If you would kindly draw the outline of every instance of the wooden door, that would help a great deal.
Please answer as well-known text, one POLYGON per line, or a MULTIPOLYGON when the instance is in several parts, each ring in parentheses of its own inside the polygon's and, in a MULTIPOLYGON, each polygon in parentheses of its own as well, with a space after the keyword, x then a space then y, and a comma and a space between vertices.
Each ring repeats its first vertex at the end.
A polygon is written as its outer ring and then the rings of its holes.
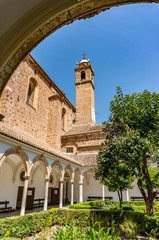
POLYGON ((18 189, 17 199, 16 208, 19 209, 21 208, 22 201, 23 191, 23 187, 21 186, 19 186, 18 189))
POLYGON ((58 205, 59 203, 59 188, 53 188, 52 202, 52 205, 58 205))
POLYGON ((33 210, 33 204, 34 200, 35 188, 28 188, 27 197, 26 206, 26 210, 33 210))
MULTIPOLYGON (((27 196, 26 205, 26 210, 32 210, 33 208, 33 204, 34 198, 35 188, 28 188, 27 196)), ((19 209, 21 208, 22 201, 23 191, 24 186, 23 188, 23 186, 19 186, 18 188, 17 201, 16 208, 19 209)))
POLYGON ((53 188, 51 187, 49 187, 48 200, 48 205, 53 205, 52 200, 53 202, 53 188))
POLYGON ((55 188, 49 187, 48 202, 49 205, 58 205, 59 203, 59 188, 55 188))

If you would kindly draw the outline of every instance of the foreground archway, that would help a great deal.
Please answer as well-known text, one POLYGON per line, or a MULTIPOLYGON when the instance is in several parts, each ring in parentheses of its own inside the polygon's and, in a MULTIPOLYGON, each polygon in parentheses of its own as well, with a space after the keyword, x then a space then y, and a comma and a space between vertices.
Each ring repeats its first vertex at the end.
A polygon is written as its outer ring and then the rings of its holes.
MULTIPOLYGON (((9 78, 14 70, 26 55, 39 43, 45 38, 52 33, 63 26, 72 22, 78 19, 84 19, 92 17, 97 14, 101 12, 109 9, 114 6, 118 6, 126 4, 139 3, 150 3, 155 2, 150 0, 135 0, 131 1, 125 0, 110 1, 106 0, 58 0, 53 1, 51 0, 46 0, 42 1, 40 0, 21 2, 17 0, 12 1, 7 0, 0 3, 1 14, 0 14, 3 25, 0 30, 0 96, 9 78), (18 5, 18 11, 13 7, 18 5)), ((156 2, 158 4, 159 0, 157 0, 156 2)))

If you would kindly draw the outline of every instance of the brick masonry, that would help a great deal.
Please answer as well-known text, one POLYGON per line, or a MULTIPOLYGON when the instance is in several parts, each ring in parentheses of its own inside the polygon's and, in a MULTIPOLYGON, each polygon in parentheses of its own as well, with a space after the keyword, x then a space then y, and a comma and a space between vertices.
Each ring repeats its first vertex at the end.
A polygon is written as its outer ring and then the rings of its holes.
POLYGON ((97 154, 99 148, 101 144, 105 139, 105 135, 102 131, 101 127, 95 125, 95 122, 92 116, 92 106, 95 112, 94 91, 94 82, 93 78, 94 74, 92 67, 87 60, 83 65, 82 61, 75 69, 76 75, 76 110, 74 107, 69 101, 65 95, 48 76, 32 57, 29 55, 19 66, 13 74, 8 83, 4 91, 0 100, 0 113, 6 117, 2 121, 2 123, 11 128, 16 129, 28 134, 33 137, 38 139, 60 151, 65 152, 68 147, 73 147, 73 152, 68 155, 93 154, 97 154), (27 102, 28 88, 31 77, 35 79, 37 84, 36 93, 36 100, 37 104, 32 105, 27 102), (77 127, 74 133, 66 136, 65 135, 73 126, 77 127), (65 128, 64 130, 62 115, 63 110, 66 114, 65 123, 65 128), (81 79, 81 72, 85 70, 85 79, 81 79), (81 134, 77 126, 79 126, 85 131, 81 134), (90 126, 94 127, 92 131, 88 130, 90 126), (76 132, 78 129, 78 135, 76 132))

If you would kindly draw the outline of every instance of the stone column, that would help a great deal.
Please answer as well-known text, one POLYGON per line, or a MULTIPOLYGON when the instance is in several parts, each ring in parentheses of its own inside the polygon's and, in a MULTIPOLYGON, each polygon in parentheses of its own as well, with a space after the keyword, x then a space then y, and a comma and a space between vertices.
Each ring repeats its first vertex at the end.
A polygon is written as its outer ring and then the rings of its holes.
POLYGON ((83 200, 83 182, 79 182, 79 200, 82 204, 83 200))
POLYGON ((20 215, 23 215, 21 216, 25 215, 26 201, 27 197, 28 187, 29 176, 25 176, 24 186, 23 191, 22 202, 21 206, 20 215))
POLYGON ((62 208, 63 202, 63 192, 64 178, 65 171, 63 170, 61 170, 60 184, 60 190, 59 203, 59 208, 62 208))
POLYGON ((83 200, 83 179, 84 177, 81 173, 79 183, 79 200, 82 204, 83 200))
POLYGON ((102 199, 104 202, 105 198, 105 194, 104 187, 105 187, 102 183, 102 199))
POLYGON ((43 211, 47 211, 48 203, 48 196, 49 182, 49 178, 46 178, 45 181, 45 193, 44 202, 44 206, 43 211))
POLYGON ((62 208, 63 200, 63 187, 64 181, 62 180, 60 180, 60 191, 59 204, 59 208, 62 208))
POLYGON ((71 205, 73 205, 74 201, 74 183, 75 182, 71 181, 71 205))
POLYGON ((128 188, 126 191, 126 201, 130 201, 128 188))

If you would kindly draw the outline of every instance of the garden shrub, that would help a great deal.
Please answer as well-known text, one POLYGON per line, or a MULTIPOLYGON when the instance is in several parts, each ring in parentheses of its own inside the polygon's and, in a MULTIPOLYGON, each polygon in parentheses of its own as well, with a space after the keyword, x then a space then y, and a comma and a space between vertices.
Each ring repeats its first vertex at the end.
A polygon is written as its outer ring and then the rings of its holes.
POLYGON ((124 217, 124 218, 123 222, 119 225, 120 229, 126 234, 126 236, 130 237, 132 239, 136 239, 140 231, 140 227, 137 223, 135 218, 133 217, 135 216, 130 216, 132 215, 128 216, 124 217))
POLYGON ((75 222, 72 222, 69 227, 69 225, 65 226, 67 227, 60 228, 58 227, 56 232, 52 235, 52 239, 55 240, 61 240, 70 239, 74 240, 85 239, 97 240, 95 239, 102 240, 122 240, 119 237, 120 232, 116 233, 115 232, 114 222, 111 223, 113 224, 109 227, 101 227, 101 223, 98 222, 94 223, 92 227, 81 228, 78 226, 76 226, 75 222))
POLYGON ((121 209, 126 210, 134 211, 133 207, 129 206, 125 206, 121 209))
MULTIPOLYGON (((79 202, 79 203, 72 205, 69 206, 70 209, 101 209, 110 210, 110 209, 114 210, 119 208, 119 202, 117 201, 107 201, 98 200, 94 201, 90 201, 82 203, 79 202)), ((123 209, 127 209, 130 210, 130 208, 135 211, 138 212, 146 213, 146 206, 144 201, 123 201, 123 209)), ((158 215, 159 215, 159 202, 155 201, 154 202, 154 213, 158 215)))
POLYGON ((159 216, 155 216, 151 217, 147 215, 142 213, 124 210, 117 210, 119 209, 114 210, 92 209, 93 210, 87 209, 74 210, 72 209, 52 209, 45 212, 34 213, 23 216, 17 216, 9 218, 1 219, 0 222, 0 238, 9 237, 21 238, 22 239, 27 236, 33 235, 38 232, 53 225, 65 226, 70 224, 73 220, 78 226, 82 228, 92 226, 96 222, 100 222, 103 227, 108 227, 114 220, 117 226, 123 223, 126 217, 132 217, 135 221, 139 227, 140 234, 145 234, 145 232, 150 233, 154 230, 159 232, 159 216))

